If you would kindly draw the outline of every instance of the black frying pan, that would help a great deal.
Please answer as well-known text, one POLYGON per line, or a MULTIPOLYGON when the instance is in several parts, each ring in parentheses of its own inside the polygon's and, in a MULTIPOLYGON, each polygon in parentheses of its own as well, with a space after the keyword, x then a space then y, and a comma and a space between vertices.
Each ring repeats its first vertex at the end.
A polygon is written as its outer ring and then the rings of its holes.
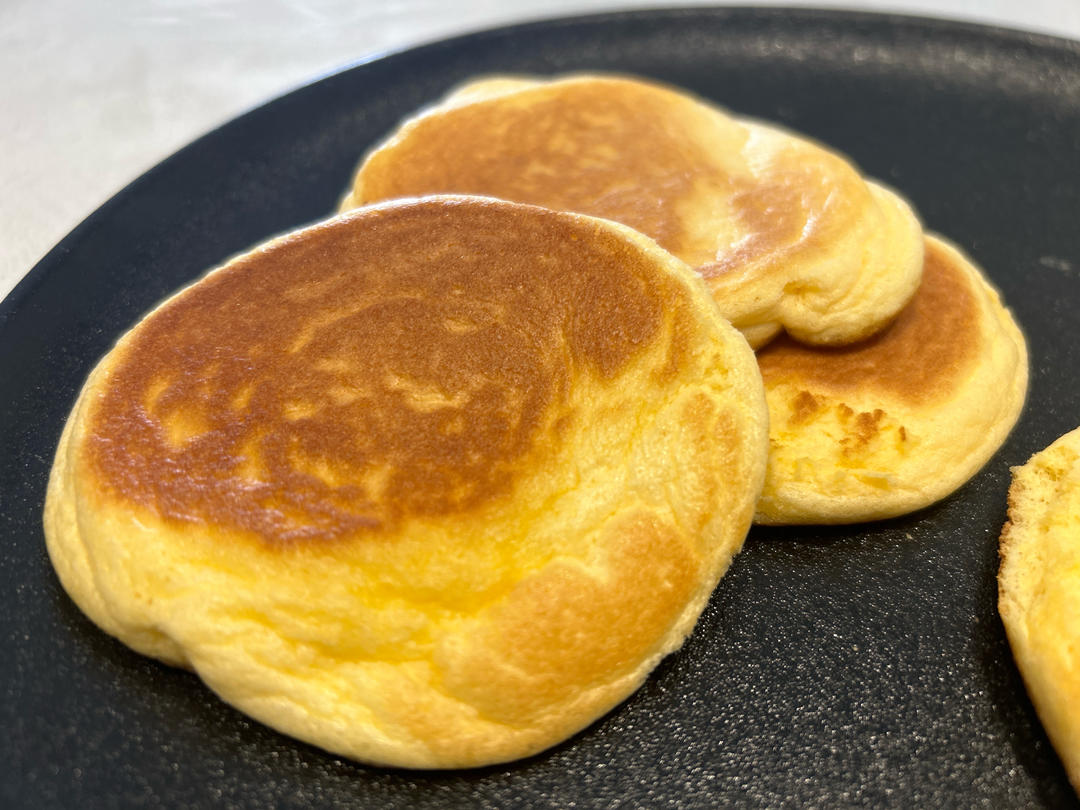
POLYGON ((0 807, 212 807, 675 806, 710 805, 1078 806, 1030 705, 996 614, 997 535, 1004 519, 1008 469, 1080 422, 1080 43, 967 25, 895 17, 803 11, 723 9, 629 13, 538 23, 458 38, 362 64, 281 98, 209 134, 150 171, 101 208, 44 258, 0 306, 0 537, 0 807), (581 69, 630 71, 679 84, 738 112, 780 122, 833 145, 914 201, 926 224, 969 250, 1001 290, 1029 337, 1033 377, 1026 411, 1008 443, 976 478, 948 500, 912 516, 869 526, 754 530, 684 649, 664 662, 636 695, 575 738, 542 755, 509 766, 457 773, 418 773, 366 768, 279 735, 218 702, 194 677, 138 656, 91 626, 61 590, 46 557, 39 521, 46 479, 63 421, 91 365, 151 304, 235 252, 332 211, 361 152, 409 113, 473 74, 495 71, 558 72, 581 69))

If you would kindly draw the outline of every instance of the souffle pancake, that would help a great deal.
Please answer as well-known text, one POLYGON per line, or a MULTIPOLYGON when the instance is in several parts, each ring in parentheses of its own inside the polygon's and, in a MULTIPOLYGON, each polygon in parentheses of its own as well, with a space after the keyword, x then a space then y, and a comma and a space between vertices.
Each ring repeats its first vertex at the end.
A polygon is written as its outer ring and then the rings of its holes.
POLYGON ((386 199, 445 192, 481 194, 614 219, 649 236, 703 274, 722 312, 756 347, 764 344, 782 329, 803 342, 838 345, 859 340, 882 328, 908 301, 918 286, 923 250, 922 228, 910 207, 896 193, 862 177, 851 161, 815 143, 773 126, 736 117, 684 92, 642 79, 599 75, 576 75, 548 80, 514 77, 488 77, 469 82, 436 105, 417 114, 365 156, 342 209, 386 199))
POLYGON ((1008 499, 1008 520, 1000 536, 999 611, 1017 664, 1039 718, 1064 765, 1073 788, 1080 794, 1080 429, 1074 429, 1034 456, 1024 465, 1014 468, 1008 499))
POLYGON ((946 497, 973 476, 1001 445, 1019 417, 1027 392, 1028 364, 1026 340, 996 291, 967 257, 939 237, 927 236, 922 285, 911 302, 888 328, 866 341, 846 347, 809 347, 782 337, 757 352, 770 410, 770 455, 763 494, 757 508, 756 522, 769 524, 846 523, 887 518, 914 511, 946 497))
POLYGON ((63 430, 49 484, 44 519, 48 550, 63 587, 94 622, 141 653, 194 670, 223 700, 286 734, 363 762, 414 768, 475 767, 534 754, 572 735, 633 693, 662 657, 681 646, 745 536, 763 480, 767 448, 767 407, 756 361, 744 338, 721 317, 702 280, 681 261, 628 227, 580 215, 473 197, 435 197, 363 208, 269 242, 214 271, 154 309, 117 343, 90 375, 63 430))

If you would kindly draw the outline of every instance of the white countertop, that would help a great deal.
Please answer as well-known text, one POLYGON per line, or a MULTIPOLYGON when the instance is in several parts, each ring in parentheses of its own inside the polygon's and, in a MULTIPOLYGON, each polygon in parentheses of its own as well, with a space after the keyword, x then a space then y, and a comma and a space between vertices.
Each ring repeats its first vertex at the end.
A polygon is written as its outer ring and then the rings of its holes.
MULTIPOLYGON (((474 30, 521 21, 621 9, 705 4, 688 1, 524 0, 512 4, 486 0, 452 3, 445 0, 261 0, 2 0, 0 8, 0 145, 0 297, 4 296, 47 251, 116 191, 184 144, 247 109, 328 72, 375 54, 474 30)), ((848 0, 828 7, 907 13, 986 23, 1080 39, 1080 0, 848 0)), ((822 3, 790 0, 738 4, 816 6, 822 3)))

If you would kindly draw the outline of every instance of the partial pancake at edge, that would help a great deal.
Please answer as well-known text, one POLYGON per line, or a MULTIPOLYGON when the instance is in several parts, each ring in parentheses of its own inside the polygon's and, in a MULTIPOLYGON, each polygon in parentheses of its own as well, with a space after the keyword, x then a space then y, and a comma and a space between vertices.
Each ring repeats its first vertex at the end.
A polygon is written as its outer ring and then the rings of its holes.
POLYGON ((1040 719, 1064 766, 1074 788, 1080 794, 1080 427, 1060 437, 1021 466, 1013 467, 1008 499, 1008 519, 1001 532, 998 608, 1018 667, 1040 719))

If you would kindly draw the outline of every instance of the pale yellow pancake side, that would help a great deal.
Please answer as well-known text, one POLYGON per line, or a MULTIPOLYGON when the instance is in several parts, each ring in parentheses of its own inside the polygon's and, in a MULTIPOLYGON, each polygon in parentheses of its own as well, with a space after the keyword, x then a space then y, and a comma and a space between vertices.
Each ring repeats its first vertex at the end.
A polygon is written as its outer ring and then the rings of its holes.
POLYGON ((578 75, 549 80, 501 76, 480 78, 464 85, 438 104, 417 114, 366 156, 342 205, 343 209, 380 200, 442 192, 483 194, 608 218, 632 226, 701 271, 723 313, 757 347, 784 329, 805 343, 834 344, 853 342, 878 330, 904 306, 918 286, 923 250, 921 227, 911 207, 892 191, 862 178, 852 163, 818 144, 777 127, 735 117, 684 92, 645 80, 618 76, 578 75))
POLYGON ((846 347, 808 347, 783 337, 758 352, 770 410, 770 453, 766 481, 755 519, 760 523, 845 523, 881 519, 911 512, 946 497, 973 476, 1000 446, 1019 417, 1026 395, 1028 376, 1027 348, 1023 335, 997 293, 968 258, 938 237, 928 236, 922 287, 890 327, 867 341, 846 347))
POLYGON ((999 610, 1018 667, 1041 721, 1065 768, 1073 787, 1080 793, 1080 429, 1076 429, 1058 439, 1022 466, 1013 468, 1007 522, 1000 537, 999 610))
POLYGON ((138 651, 193 670, 225 701, 283 732, 364 762, 415 768, 470 767, 528 756, 567 738, 630 695, 662 657, 681 645, 746 534, 764 474, 768 420, 760 376, 746 340, 723 320, 699 277, 639 233, 613 223, 492 200, 432 198, 363 209, 280 239, 237 259, 165 302, 120 341, 91 374, 64 431, 49 484, 44 520, 49 553, 64 587, 91 619, 138 651))

